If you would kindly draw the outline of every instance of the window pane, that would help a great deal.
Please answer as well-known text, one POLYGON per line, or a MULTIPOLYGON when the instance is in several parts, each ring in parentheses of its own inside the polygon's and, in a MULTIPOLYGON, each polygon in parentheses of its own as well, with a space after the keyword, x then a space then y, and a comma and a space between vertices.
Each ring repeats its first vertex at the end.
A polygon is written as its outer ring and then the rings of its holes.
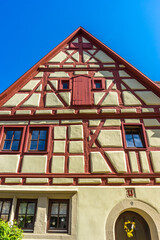
POLYGON ((67 227, 67 223, 66 216, 60 216, 59 219, 59 228, 62 229, 66 229, 67 227))
POLYGON ((46 139, 46 135, 47 131, 45 130, 40 130, 40 139, 43 140, 44 139, 45 140, 46 139))
POLYGON ((133 139, 131 134, 126 134, 126 139, 127 147, 134 147, 134 144, 133 139))
POLYGON ((50 229, 54 229, 58 227, 57 225, 58 221, 58 217, 56 216, 52 216, 50 219, 50 229))
POLYGON ((26 216, 25 221, 25 227, 29 229, 32 229, 34 225, 34 216, 33 215, 31 216, 26 216))
POLYGON ((5 141, 4 145, 3 150, 10 150, 11 140, 7 141, 5 141))
POLYGON ((58 208, 59 204, 57 203, 52 203, 51 214, 58 214, 58 208))
POLYGON ((8 132, 7 130, 6 139, 12 139, 13 133, 13 131, 9 130, 8 132))
POLYGON ((30 150, 37 150, 37 141, 31 141, 30 150))
POLYGON ((21 204, 20 202, 19 210, 19 214, 25 214, 26 213, 27 203, 26 202, 22 202, 21 204))
POLYGON ((69 82, 62 82, 63 88, 64 89, 68 89, 69 87, 69 82))
POLYGON ((101 82, 95 82, 96 89, 97 88, 101 88, 101 82))
POLYGON ((39 130, 33 130, 32 133, 32 139, 37 140, 38 138, 39 130))
POLYGON ((30 214, 34 215, 35 209, 35 203, 28 203, 28 205, 27 214, 30 215, 30 214))
POLYGON ((2 214, 8 214, 10 209, 10 201, 5 201, 3 204, 2 210, 2 214))
POLYGON ((45 141, 39 141, 38 148, 38 150, 45 150, 45 141))
POLYGON ((11 150, 18 150, 19 148, 19 141, 15 140, 17 141, 14 140, 12 144, 11 150))
POLYGON ((25 224, 25 216, 18 216, 18 220, 17 223, 20 228, 24 228, 25 224))
POLYGON ((19 140, 21 137, 21 131, 15 131, 14 136, 14 138, 12 139, 19 140))
POLYGON ((141 147, 139 148, 143 147, 142 141, 141 140, 139 134, 134 134, 133 136, 134 138, 136 148, 137 147, 141 147))
POLYGON ((67 204, 65 203, 60 203, 60 209, 59 214, 66 214, 67 212, 67 204))

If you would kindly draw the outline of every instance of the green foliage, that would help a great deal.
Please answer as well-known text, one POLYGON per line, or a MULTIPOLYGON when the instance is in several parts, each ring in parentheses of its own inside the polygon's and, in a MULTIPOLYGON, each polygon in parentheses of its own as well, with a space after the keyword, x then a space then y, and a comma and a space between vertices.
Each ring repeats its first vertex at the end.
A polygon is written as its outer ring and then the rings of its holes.
POLYGON ((3 240, 21 240, 23 235, 22 233, 24 232, 18 227, 16 222, 11 222, 13 223, 2 221, 0 218, 0 239, 3 240))

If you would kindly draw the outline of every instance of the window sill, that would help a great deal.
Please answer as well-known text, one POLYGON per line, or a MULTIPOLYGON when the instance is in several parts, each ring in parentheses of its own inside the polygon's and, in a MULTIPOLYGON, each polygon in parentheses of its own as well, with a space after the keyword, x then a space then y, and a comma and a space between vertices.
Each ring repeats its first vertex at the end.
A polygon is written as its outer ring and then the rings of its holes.
POLYGON ((20 151, 8 151, 2 150, 1 149, 0 154, 20 154, 22 152, 20 151))
POLYGON ((28 229, 29 230, 23 229, 22 228, 23 232, 24 233, 28 234, 26 233, 32 233, 33 235, 33 228, 32 230, 28 229))
POLYGON ((130 147, 132 148, 126 147, 125 150, 132 151, 146 151, 148 149, 144 147, 142 148, 138 148, 134 147, 136 148, 130 147))
POLYGON ((59 88, 58 91, 71 91, 71 89, 70 88, 64 89, 59 88))
POLYGON ((95 91, 96 89, 96 91, 100 90, 104 90, 104 88, 93 88, 91 89, 95 91))
POLYGON ((52 234, 68 234, 68 231, 65 231, 61 230, 63 231, 53 230, 48 230, 47 233, 52 234))
POLYGON ((23 153, 29 155, 35 154, 33 155, 40 155, 43 154, 41 155, 48 154, 48 151, 32 151, 28 152, 29 151, 23 153))

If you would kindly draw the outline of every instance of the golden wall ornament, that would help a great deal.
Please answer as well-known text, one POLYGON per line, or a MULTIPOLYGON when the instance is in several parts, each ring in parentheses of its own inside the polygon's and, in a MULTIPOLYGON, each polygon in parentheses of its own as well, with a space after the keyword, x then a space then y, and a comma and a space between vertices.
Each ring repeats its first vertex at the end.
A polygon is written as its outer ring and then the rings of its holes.
POLYGON ((124 230, 126 231, 127 235, 127 237, 131 238, 132 236, 133 238, 133 232, 135 229, 135 222, 132 222, 128 220, 129 221, 124 222, 124 230), (131 225, 131 227, 129 230, 129 226, 127 225, 131 225))

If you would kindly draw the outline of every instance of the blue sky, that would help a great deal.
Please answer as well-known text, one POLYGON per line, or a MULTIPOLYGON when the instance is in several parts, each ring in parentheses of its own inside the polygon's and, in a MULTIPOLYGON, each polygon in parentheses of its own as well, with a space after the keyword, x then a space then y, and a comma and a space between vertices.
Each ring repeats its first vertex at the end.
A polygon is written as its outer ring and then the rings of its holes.
POLYGON ((1 1, 0 10, 0 29, 1 33, 0 42, 0 48, 1 56, 0 60, 1 72, 1 77, 0 92, 2 92, 7 88, 29 69, 38 61, 76 29, 80 26, 84 28, 129 62, 154 81, 160 81, 160 0, 80 0, 82 1, 64 0, 59 1, 53 0, 7 0, 1 1))

